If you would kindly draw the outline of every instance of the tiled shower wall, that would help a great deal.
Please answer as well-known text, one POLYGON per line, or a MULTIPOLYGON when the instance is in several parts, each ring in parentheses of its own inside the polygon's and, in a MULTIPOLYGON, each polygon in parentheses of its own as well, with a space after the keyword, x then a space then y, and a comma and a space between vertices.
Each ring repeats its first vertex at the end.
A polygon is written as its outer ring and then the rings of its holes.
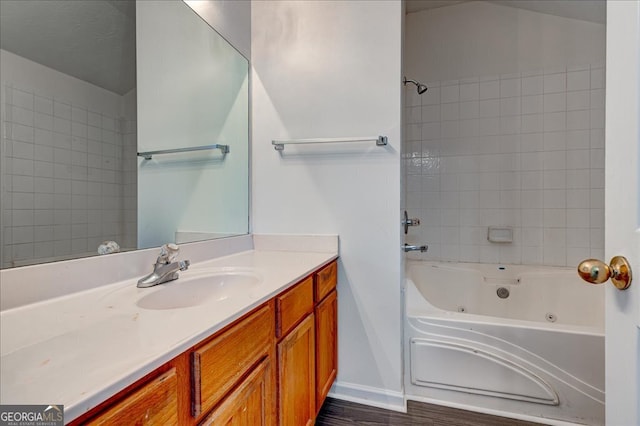
POLYGON ((98 246, 103 240, 116 240, 123 248, 135 247, 136 230, 125 227, 125 205, 131 204, 130 193, 136 190, 131 188, 130 176, 135 174, 135 153, 132 161, 123 163, 123 152, 135 151, 135 117, 123 118, 115 111, 88 110, 85 106, 45 96, 27 87, 17 87, 7 82, 3 88, 5 107, 3 144, 4 156, 2 175, 3 253, 2 266, 7 267, 68 258, 88 254, 95 254, 98 246))
POLYGON ((412 85, 407 87, 405 99, 405 133, 403 150, 406 188, 405 201, 409 216, 421 218, 422 225, 411 229, 406 242, 429 245, 428 254, 410 253, 410 257, 425 259, 449 261, 575 266, 580 260, 589 257, 602 258, 604 243, 604 141, 605 71, 602 63, 578 67, 469 78, 462 80, 428 82, 429 91, 420 96, 412 85), (505 226, 513 228, 513 244, 490 243, 487 239, 488 226, 505 226))

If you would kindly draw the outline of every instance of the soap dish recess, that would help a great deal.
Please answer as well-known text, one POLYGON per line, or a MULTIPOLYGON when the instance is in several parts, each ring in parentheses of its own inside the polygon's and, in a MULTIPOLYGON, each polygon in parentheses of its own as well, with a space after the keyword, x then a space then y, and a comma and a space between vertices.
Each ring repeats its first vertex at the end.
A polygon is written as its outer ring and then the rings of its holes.
POLYGON ((513 227, 505 227, 489 226, 487 236, 488 241, 495 243, 513 243, 513 227))

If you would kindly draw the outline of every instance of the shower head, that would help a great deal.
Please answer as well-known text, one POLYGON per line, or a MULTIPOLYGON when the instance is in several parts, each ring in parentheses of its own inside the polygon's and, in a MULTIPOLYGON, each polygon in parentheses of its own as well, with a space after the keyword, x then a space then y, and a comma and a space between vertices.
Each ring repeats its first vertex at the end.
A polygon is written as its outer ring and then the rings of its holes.
POLYGON ((408 79, 405 76, 403 79, 403 84, 406 86, 407 83, 411 83, 417 86, 417 93, 421 95, 421 94, 425 93, 428 89, 427 86, 416 81, 408 79))

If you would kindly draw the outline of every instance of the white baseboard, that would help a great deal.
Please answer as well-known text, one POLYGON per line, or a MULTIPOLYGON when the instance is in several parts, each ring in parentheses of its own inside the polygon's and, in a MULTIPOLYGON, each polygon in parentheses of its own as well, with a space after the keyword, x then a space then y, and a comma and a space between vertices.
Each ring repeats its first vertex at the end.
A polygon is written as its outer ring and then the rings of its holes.
POLYGON ((343 382, 335 382, 327 396, 338 399, 386 409, 406 413, 406 402, 403 391, 391 391, 383 389, 343 382))

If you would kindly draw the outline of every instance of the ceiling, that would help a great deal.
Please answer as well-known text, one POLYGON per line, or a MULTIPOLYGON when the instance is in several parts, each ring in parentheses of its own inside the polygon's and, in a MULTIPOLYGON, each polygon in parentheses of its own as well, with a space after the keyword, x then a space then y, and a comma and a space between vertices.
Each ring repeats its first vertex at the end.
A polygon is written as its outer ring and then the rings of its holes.
POLYGON ((0 48, 119 94, 125 94, 135 86, 135 2, 131 0, 97 0, 87 1, 65 0, 0 0, 0 48))
MULTIPOLYGON (((603 24, 606 24, 606 0, 501 0, 487 0, 488 2, 511 7, 519 8, 541 13, 603 24)), ((444 7, 475 0, 406 0, 406 12, 411 13, 434 8, 444 7)))

